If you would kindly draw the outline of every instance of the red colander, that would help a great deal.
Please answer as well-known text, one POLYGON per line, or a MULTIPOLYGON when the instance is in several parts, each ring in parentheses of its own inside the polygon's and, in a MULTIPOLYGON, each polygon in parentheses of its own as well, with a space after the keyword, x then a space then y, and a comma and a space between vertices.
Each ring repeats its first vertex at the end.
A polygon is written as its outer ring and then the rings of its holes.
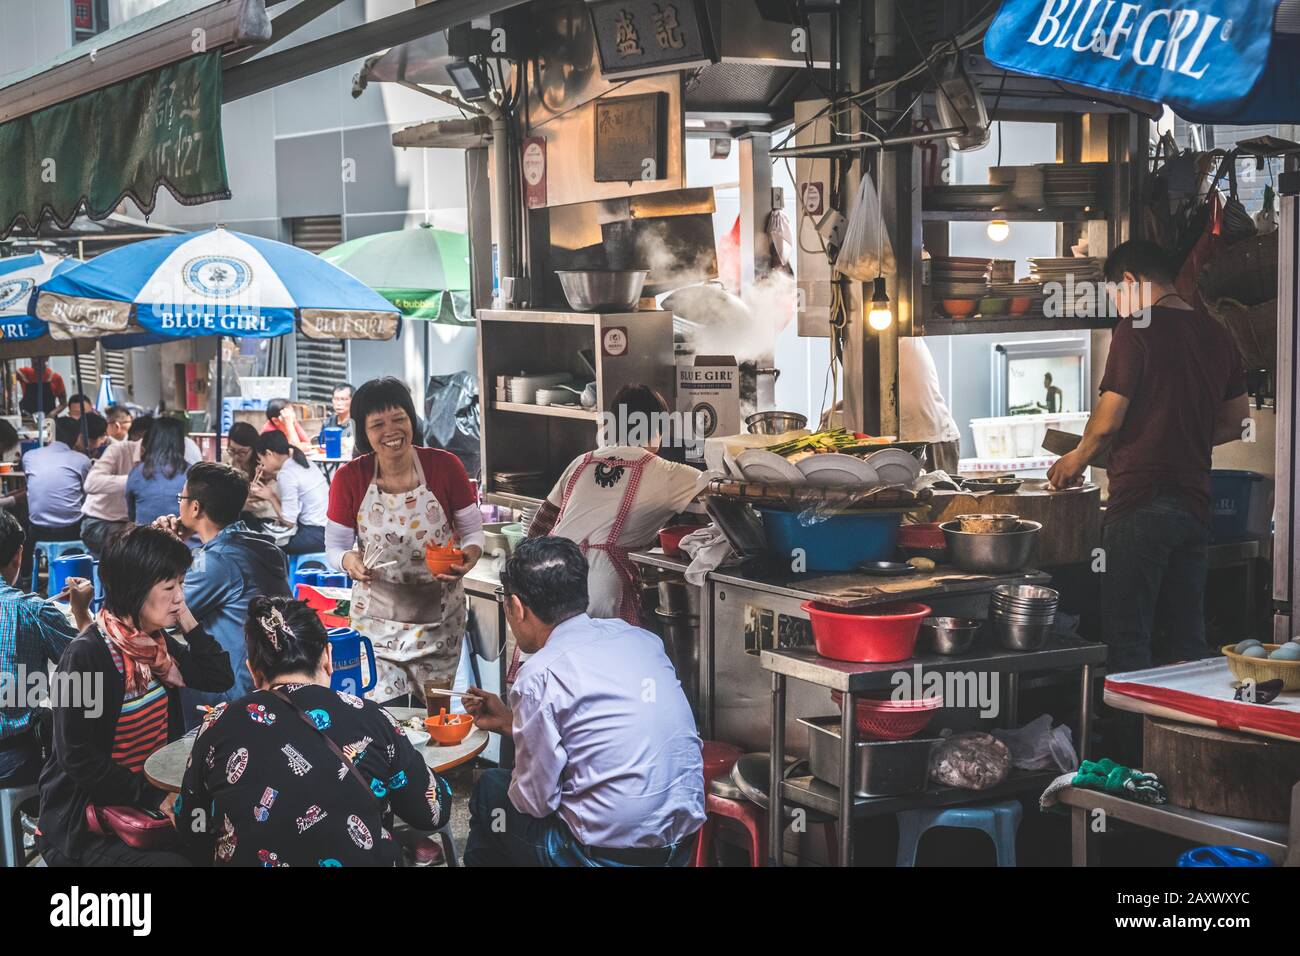
MULTIPOLYGON (((858 697, 855 710, 855 725, 860 735, 876 739, 891 740, 907 739, 917 735, 929 724, 943 704, 941 697, 936 697, 908 700, 882 700, 858 697)), ((831 696, 837 707, 841 706, 842 693, 832 690, 831 696)))

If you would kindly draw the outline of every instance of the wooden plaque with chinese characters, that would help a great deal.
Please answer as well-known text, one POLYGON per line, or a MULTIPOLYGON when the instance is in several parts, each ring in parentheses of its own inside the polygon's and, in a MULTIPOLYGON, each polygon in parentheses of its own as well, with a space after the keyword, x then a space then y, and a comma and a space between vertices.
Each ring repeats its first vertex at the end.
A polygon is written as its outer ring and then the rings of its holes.
POLYGON ((595 102, 594 144, 595 148, 594 180, 600 182, 660 180, 666 178, 666 128, 668 97, 663 92, 631 96, 601 98, 595 102))
POLYGON ((715 46, 704 4, 699 0, 598 0, 588 4, 602 72, 606 76, 628 77, 668 71, 716 62, 715 46))

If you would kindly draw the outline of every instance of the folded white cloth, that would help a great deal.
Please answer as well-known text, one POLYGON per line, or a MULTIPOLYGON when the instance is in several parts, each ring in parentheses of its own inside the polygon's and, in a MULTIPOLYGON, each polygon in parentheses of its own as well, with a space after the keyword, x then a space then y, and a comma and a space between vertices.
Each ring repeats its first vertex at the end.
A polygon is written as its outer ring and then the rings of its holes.
POLYGON ((696 586, 702 586, 708 573, 734 559, 735 555, 727 539, 715 524, 711 524, 682 537, 679 548, 693 559, 684 574, 687 583, 696 586))

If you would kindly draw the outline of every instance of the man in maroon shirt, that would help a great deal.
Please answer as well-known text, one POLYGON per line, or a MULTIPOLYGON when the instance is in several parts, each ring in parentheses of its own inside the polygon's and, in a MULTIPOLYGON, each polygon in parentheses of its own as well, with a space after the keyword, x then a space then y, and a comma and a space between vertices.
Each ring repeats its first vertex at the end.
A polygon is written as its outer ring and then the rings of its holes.
POLYGON ((1108 452, 1109 495, 1103 535, 1102 619, 1110 673, 1122 672, 1206 656, 1204 602, 1210 515, 1210 471, 1213 446, 1242 439, 1250 411, 1237 352, 1227 329, 1183 300, 1173 289, 1173 270, 1164 251, 1151 241, 1135 240, 1118 245, 1104 265, 1108 291, 1121 320, 1115 328, 1097 403, 1078 447, 1055 462, 1048 477, 1057 489, 1078 481, 1084 469, 1108 452))

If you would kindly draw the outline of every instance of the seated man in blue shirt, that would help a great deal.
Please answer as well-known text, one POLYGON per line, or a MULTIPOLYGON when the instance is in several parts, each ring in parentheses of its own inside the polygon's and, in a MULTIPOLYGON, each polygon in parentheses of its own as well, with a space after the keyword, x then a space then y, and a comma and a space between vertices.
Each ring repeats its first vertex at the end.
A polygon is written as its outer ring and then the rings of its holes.
MULTIPOLYGON (((93 583, 83 578, 68 579, 68 595, 78 629, 74 629, 57 606, 33 594, 25 594, 13 586, 19 575, 24 547, 24 532, 19 522, 9 512, 0 511, 0 638, 0 788, 35 783, 41 770, 41 753, 34 729, 41 710, 39 700, 27 697, 39 687, 47 687, 48 663, 56 662, 69 643, 93 621, 88 609, 94 594, 93 583)), ((87 700, 87 707, 93 707, 95 702, 87 700)))
POLYGON ((229 654, 236 684, 227 692, 217 694, 182 690, 182 709, 187 727, 196 726, 202 718, 197 706, 238 699, 255 689, 246 664, 244 629, 247 607, 256 596, 290 596, 286 556, 269 537, 250 531, 239 518, 248 494, 248 479, 227 464, 200 462, 190 467, 178 498, 179 514, 160 517, 153 524, 184 539, 194 533, 202 543, 184 580, 185 601, 197 621, 229 654))
POLYGON ((509 707, 498 696, 472 688, 465 705, 481 728, 513 737, 516 769, 485 771, 470 798, 471 826, 464 857, 465 865, 578 866, 684 866, 689 861, 694 835, 705 819, 702 747, 689 706, 660 637, 618 619, 593 619, 588 616, 587 562, 578 546, 568 539, 550 536, 525 541, 516 549, 501 575, 506 619, 523 652, 529 653, 509 694, 509 707))

